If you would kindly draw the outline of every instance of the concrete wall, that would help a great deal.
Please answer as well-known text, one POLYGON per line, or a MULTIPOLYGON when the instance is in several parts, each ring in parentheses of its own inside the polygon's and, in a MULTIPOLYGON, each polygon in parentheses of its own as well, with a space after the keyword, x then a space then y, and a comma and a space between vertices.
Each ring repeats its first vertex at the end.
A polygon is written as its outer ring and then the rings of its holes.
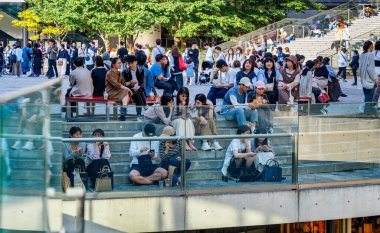
POLYGON ((22 39, 22 30, 21 28, 12 26, 12 23, 11 23, 14 19, 13 17, 2 11, 0 11, 0 14, 4 17, 0 19, 0 30, 1 30, 14 38, 18 39, 22 39))
MULTIPOLYGON (((265 225, 318 220, 338 219, 376 215, 380 215, 380 185, 369 185, 365 186, 345 187, 331 187, 311 189, 267 191, 244 193, 229 193, 209 195, 196 195, 168 197, 122 198, 91 200, 86 201, 86 220, 107 227, 124 232, 149 232, 216 228, 265 225)), ((75 217, 75 202, 63 202, 63 213, 75 217)))
POLYGON ((161 28, 158 24, 157 26, 153 26, 151 29, 151 32, 148 32, 140 33, 136 41, 136 43, 138 43, 144 45, 145 43, 149 43, 149 46, 152 48, 156 46, 155 41, 157 39, 161 39, 161 28))

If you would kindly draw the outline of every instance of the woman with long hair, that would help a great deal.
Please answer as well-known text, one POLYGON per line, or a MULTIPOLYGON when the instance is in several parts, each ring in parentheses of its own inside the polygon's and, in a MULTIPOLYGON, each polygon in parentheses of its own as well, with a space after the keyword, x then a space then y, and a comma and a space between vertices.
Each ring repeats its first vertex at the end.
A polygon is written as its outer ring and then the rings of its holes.
POLYGON ((237 73, 236 75, 236 79, 235 86, 238 86, 241 79, 241 78, 246 77, 248 77, 253 84, 257 81, 256 78, 256 74, 254 71, 254 64, 253 60, 249 59, 248 59, 243 62, 243 66, 242 70, 237 73))
POLYGON ((132 93, 132 91, 128 88, 126 83, 124 79, 119 72, 120 67, 121 68, 122 64, 121 60, 118 58, 113 58, 111 61, 111 70, 107 72, 106 77, 105 87, 107 92, 110 99, 114 99, 118 102, 122 104, 122 108, 121 106, 120 111, 121 114, 119 118, 120 121, 125 121, 125 117, 127 114, 127 109, 132 93))
POLYGON ((173 47, 172 45, 172 54, 170 57, 170 63, 169 61, 170 70, 172 78, 177 84, 178 89, 182 88, 184 84, 183 79, 183 72, 179 67, 179 63, 180 59, 183 61, 178 49, 178 47, 174 45, 173 47))
MULTIPOLYGON (((180 136, 193 137, 195 134, 195 130, 194 125, 191 119, 189 109, 188 110, 189 104, 189 89, 186 87, 181 87, 183 88, 179 89, 177 94, 176 101, 176 105, 177 105, 175 109, 176 113, 176 119, 172 123, 177 135, 180 136)), ((194 145, 192 140, 187 140, 185 143, 185 147, 187 151, 197 151, 197 149, 194 145)))
POLYGON ((234 50, 233 48, 229 48, 227 53, 226 60, 227 63, 229 67, 232 67, 233 61, 234 63, 236 56, 235 58, 234 50))
POLYGON ((276 103, 278 99, 278 83, 280 79, 281 75, 279 71, 277 69, 276 71, 275 63, 273 59, 269 57, 266 57, 263 62, 264 68, 260 70, 257 76, 257 80, 260 80, 264 82, 266 86, 265 94, 266 94, 269 100, 270 104, 276 104, 276 103))
POLYGON ((172 121, 173 112, 174 106, 174 102, 173 97, 170 93, 166 93, 160 98, 160 102, 159 104, 155 104, 149 107, 148 108, 144 113, 144 121, 146 124, 151 123, 155 125, 156 131, 156 135, 161 135, 162 131, 165 126, 171 125, 172 121))

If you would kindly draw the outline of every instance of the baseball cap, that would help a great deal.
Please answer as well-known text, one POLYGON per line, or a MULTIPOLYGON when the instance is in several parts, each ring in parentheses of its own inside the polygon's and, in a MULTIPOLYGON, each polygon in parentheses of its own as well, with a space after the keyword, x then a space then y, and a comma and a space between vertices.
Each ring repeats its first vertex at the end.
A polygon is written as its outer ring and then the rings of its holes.
POLYGON ((249 78, 248 77, 244 77, 240 80, 239 84, 242 84, 246 86, 247 87, 251 87, 251 82, 249 78))
POLYGON ((143 130, 145 135, 150 137, 155 136, 155 132, 156 130, 154 125, 150 123, 149 123, 145 125, 144 130, 143 130))
POLYGON ((255 83, 255 87, 258 88, 265 88, 266 86, 264 82, 262 81, 258 81, 255 83))

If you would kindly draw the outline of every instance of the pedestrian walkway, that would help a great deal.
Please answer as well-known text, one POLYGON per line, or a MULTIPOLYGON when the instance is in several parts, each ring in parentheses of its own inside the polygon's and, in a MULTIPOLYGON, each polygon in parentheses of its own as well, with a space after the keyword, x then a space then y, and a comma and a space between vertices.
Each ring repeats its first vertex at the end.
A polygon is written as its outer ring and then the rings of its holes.
POLYGON ((27 77, 26 75, 22 76, 19 78, 15 76, 3 75, 0 79, 0 84, 1 82, 0 89, 0 95, 10 92, 17 91, 18 89, 32 86, 48 81, 47 77, 43 76, 38 77, 27 77))

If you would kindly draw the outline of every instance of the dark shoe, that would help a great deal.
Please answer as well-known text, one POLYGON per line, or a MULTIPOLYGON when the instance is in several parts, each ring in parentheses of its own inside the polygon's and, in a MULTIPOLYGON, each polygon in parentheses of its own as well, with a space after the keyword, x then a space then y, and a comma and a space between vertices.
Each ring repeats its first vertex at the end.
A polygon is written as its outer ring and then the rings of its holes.
POLYGON ((223 175, 222 178, 223 183, 224 182, 228 182, 228 177, 223 175))
POLYGON ((355 83, 350 84, 353 86, 357 86, 357 85, 356 81, 355 83))
POLYGON ((343 79, 343 82, 347 82, 347 80, 345 79, 343 79))
POLYGON ((343 97, 347 97, 347 95, 343 93, 339 96, 343 97))

